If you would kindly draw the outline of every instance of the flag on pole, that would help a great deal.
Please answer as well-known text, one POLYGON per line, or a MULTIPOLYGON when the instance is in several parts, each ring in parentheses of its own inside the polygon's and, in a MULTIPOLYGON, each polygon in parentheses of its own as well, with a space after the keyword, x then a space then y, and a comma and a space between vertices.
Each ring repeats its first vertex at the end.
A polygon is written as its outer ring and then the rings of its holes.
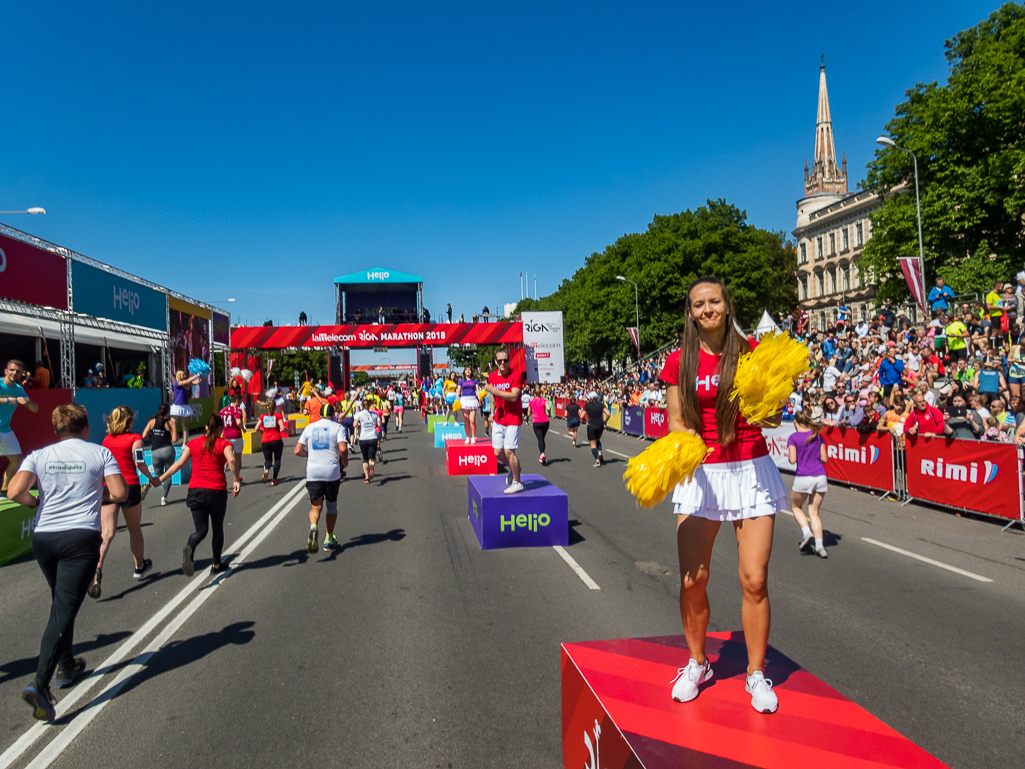
POLYGON ((638 352, 638 357, 640 354, 639 335, 637 327, 627 327, 628 334, 629 334, 636 347, 638 352))
POLYGON ((915 256, 903 256, 898 258, 903 273, 914 301, 924 310, 926 310, 926 294, 923 281, 922 266, 919 257, 915 256))

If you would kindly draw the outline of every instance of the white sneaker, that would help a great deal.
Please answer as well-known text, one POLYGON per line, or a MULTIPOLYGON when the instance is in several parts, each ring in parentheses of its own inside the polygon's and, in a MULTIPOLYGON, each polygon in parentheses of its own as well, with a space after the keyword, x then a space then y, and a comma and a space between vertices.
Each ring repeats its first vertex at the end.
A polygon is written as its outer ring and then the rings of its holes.
POLYGON ((799 547, 799 551, 803 553, 811 552, 813 548, 813 534, 808 534, 807 536, 803 536, 800 543, 799 547))
POLYGON ((469 445, 471 444, 471 440, 468 436, 464 441, 464 445, 469 445))
POLYGON ((828 558, 828 553, 824 547, 820 547, 815 550, 816 554, 821 558, 828 558))
POLYGON ((745 690, 752 695, 751 703, 753 708, 757 711, 764 714, 774 713, 778 708, 778 698, 772 688, 772 681, 765 678, 762 671, 758 670, 751 675, 747 676, 745 690))
POLYGON ((162 506, 166 506, 168 504, 167 499, 166 497, 161 497, 160 505, 162 506))
POLYGON ((519 482, 512 482, 504 491, 505 494, 512 494, 524 491, 524 485, 519 482))
POLYGON ((679 702, 687 702, 697 698, 699 691, 699 685, 713 678, 713 672, 708 660, 702 665, 698 665, 692 657, 686 667, 678 669, 678 674, 673 680, 672 699, 679 702))

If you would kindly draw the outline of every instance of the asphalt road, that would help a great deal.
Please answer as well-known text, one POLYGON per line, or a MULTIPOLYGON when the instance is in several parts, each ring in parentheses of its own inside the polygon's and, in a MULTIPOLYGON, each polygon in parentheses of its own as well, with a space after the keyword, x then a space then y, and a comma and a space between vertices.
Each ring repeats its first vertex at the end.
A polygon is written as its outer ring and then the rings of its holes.
MULTIPOLYGON (((110 552, 100 601, 87 600, 78 620, 76 651, 106 672, 58 695, 65 702, 78 697, 56 727, 36 725, 18 694, 32 675, 50 600, 44 582, 31 558, 0 567, 0 767, 293 766, 302 764, 362 767, 561 767, 559 642, 681 633, 673 518, 668 502, 653 510, 638 510, 619 478, 626 458, 648 445, 619 435, 606 436, 607 468, 594 469, 587 448, 572 449, 559 422, 549 435, 549 465, 542 473, 569 494, 572 533, 568 552, 601 589, 592 591, 552 548, 481 551, 466 517, 466 480, 445 475, 442 453, 418 423, 390 437, 376 483, 346 480, 340 496, 339 549, 306 555, 307 500, 301 488, 305 462, 290 455, 294 439, 287 442, 282 486, 260 485, 257 458, 245 456, 243 494, 229 504, 227 542, 235 567, 215 581, 209 575, 209 542, 199 547, 196 577, 188 581, 180 571, 180 552, 192 525, 179 488, 164 508, 154 494, 143 505, 147 553, 156 565, 151 579, 133 582, 127 536, 119 534, 110 552)), ((780 514, 771 569, 772 645, 953 767, 1021 766, 1025 669, 1017 658, 1025 628, 1025 535, 984 522, 834 487, 824 503, 829 560, 799 554, 794 519, 780 514), (991 580, 986 583, 868 542, 866 537, 991 580)), ((740 600, 733 533, 724 527, 716 544, 710 592, 713 631, 738 629, 740 600)), ((536 448, 529 434, 520 442, 525 471, 538 472, 536 448)))

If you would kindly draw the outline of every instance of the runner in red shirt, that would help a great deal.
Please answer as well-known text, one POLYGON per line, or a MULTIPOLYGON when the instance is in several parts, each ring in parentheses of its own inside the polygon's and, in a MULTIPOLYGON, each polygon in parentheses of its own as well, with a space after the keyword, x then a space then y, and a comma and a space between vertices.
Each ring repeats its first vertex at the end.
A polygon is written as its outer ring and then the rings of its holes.
POLYGON ((518 447, 518 439, 523 420, 523 416, 520 398, 526 379, 525 371, 514 371, 510 364, 510 353, 508 345, 502 345, 494 356, 497 370, 490 373, 484 390, 492 395, 495 402, 492 433, 492 444, 497 460, 510 467, 506 482, 508 486, 504 493, 510 494, 523 491, 524 487, 520 480, 520 464, 515 452, 518 447))
MULTIPOLYGON (((128 497, 123 503, 103 505, 103 514, 117 519, 119 507, 124 517, 135 565, 133 577, 140 580, 152 567, 152 561, 144 557, 144 537, 141 526, 141 506, 143 495, 139 477, 139 471, 153 484, 155 479, 144 459, 142 437, 131 431, 134 421, 134 411, 126 406, 118 406, 111 414, 107 421, 108 434, 101 444, 111 451, 128 488, 128 497)), ((102 542, 96 572, 88 590, 89 596, 97 600, 101 594, 102 567, 116 531, 116 526, 102 542)))
POLYGON ((224 519, 226 514, 227 490, 224 472, 226 466, 231 466, 233 476, 232 495, 237 497, 241 487, 241 478, 234 465, 234 453, 230 443, 222 437, 224 422, 220 415, 211 415, 206 428, 206 435, 193 439, 187 443, 180 458, 161 476, 160 481, 173 476, 191 457, 192 461, 192 471, 186 503, 192 515, 195 529, 183 551, 182 570, 187 577, 193 576, 195 569, 194 559, 195 549, 206 536, 211 525, 213 529, 212 542, 213 557, 211 571, 215 574, 225 571, 229 565, 221 560, 224 541, 224 519))
MULTIPOLYGON (((778 707, 778 699, 763 671, 769 631, 768 570, 776 511, 787 509, 787 493, 761 433, 761 426, 748 424, 739 413, 738 402, 729 398, 740 355, 752 348, 734 326, 736 316, 728 289, 716 278, 701 278, 690 285, 687 295, 687 316, 680 350, 670 355, 660 378, 669 386, 666 394, 670 430, 697 432, 705 441, 711 453, 691 480, 677 486, 673 496, 681 577, 680 608, 691 659, 673 681, 672 698, 681 703, 697 698, 700 686, 714 675, 705 655, 705 639, 710 615, 707 588, 713 544, 723 521, 732 522, 737 540, 742 598, 742 621, 748 653, 747 687, 755 711, 772 714, 778 707)), ((771 426, 780 424, 778 413, 771 426)))
POLYGON ((275 486, 280 484, 278 477, 280 469, 283 450, 283 437, 287 430, 284 414, 272 411, 259 417, 256 430, 261 431, 262 437, 261 443, 264 460, 264 469, 260 481, 265 484, 272 467, 273 471, 272 485, 275 486))
POLYGON ((237 392, 231 392, 229 404, 220 410, 220 415, 224 422, 223 437, 230 442, 235 458, 234 465, 235 475, 241 475, 241 459, 244 446, 244 440, 243 435, 246 431, 246 410, 241 401, 241 394, 237 392))

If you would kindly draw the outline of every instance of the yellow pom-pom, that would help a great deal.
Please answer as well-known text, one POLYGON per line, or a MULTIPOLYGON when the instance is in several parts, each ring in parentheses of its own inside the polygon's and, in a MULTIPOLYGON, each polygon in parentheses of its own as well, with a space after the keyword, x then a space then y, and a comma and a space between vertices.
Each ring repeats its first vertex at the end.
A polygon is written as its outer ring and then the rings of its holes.
POLYGON ((739 400, 740 411, 749 423, 758 423, 775 415, 791 392, 796 378, 809 371, 809 352, 805 345, 793 339, 789 335, 772 332, 766 335, 752 352, 740 357, 730 397, 739 400))
POLYGON ((628 489, 642 507, 651 507, 663 500, 669 491, 679 483, 692 477, 707 455, 707 446, 699 436, 686 432, 672 432, 656 442, 639 455, 630 459, 623 477, 628 489))

